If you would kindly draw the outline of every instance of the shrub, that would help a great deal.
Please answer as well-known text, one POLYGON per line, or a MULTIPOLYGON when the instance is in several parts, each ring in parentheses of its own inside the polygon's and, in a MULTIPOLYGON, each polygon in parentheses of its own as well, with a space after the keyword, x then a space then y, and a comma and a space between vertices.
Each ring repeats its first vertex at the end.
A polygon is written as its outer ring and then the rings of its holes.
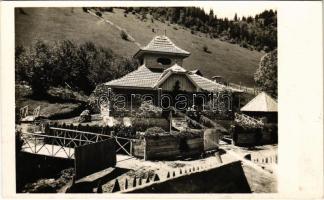
POLYGON ((127 34, 123 29, 120 33, 121 38, 124 40, 128 41, 128 35, 127 34))
POLYGON ((139 108, 139 112, 137 113, 136 113, 138 117, 160 117, 162 113, 162 109, 159 107, 154 106, 152 102, 153 101, 144 101, 139 108))
POLYGON ((88 8, 86 7, 84 7, 82 8, 83 12, 87 12, 86 13, 88 12, 88 8))
POLYGON ((151 127, 147 129, 146 129, 145 133, 148 134, 154 134, 163 133, 166 131, 160 127, 158 127, 154 126, 156 127, 151 127))
POLYGON ((106 10, 105 11, 109 12, 113 12, 113 8, 112 7, 108 7, 104 9, 106 10))
POLYGON ((209 52, 208 47, 209 46, 205 45, 203 47, 203 51, 205 52, 209 52))
POLYGON ((190 34, 195 34, 195 31, 193 30, 189 31, 192 33, 190 34))
POLYGON ((151 23, 154 23, 154 19, 152 17, 151 19, 151 23))
POLYGON ((152 32, 155 32, 155 30, 156 29, 152 28, 152 32))
POLYGON ((246 41, 242 41, 240 44, 241 47, 246 48, 248 47, 248 45, 246 41))
POLYGON ((102 13, 98 11, 95 13, 95 14, 100 17, 102 17, 102 13))
POLYGON ((124 17, 127 17, 127 14, 125 12, 124 17))
POLYGON ((140 131, 143 132, 147 130, 148 128, 153 127, 159 127, 163 129, 164 130, 169 130, 170 124, 169 126, 169 122, 166 119, 162 118, 132 118, 132 126, 134 127, 136 131, 140 131))

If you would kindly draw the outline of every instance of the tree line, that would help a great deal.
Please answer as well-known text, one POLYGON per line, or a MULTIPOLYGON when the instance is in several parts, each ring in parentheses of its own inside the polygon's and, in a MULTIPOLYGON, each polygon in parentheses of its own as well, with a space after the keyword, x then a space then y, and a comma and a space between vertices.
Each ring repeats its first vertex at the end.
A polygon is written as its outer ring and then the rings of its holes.
POLYGON ((263 50, 267 52, 276 49, 277 45, 277 12, 272 10, 266 10, 261 13, 254 16, 243 17, 241 18, 237 17, 237 13, 231 20, 227 18, 218 18, 212 9, 211 9, 208 15, 202 8, 194 7, 129 7, 125 8, 125 13, 142 14, 142 19, 146 19, 148 14, 152 16, 152 18, 163 22, 168 21, 172 24, 178 24, 190 29, 193 34, 197 31, 207 34, 210 38, 219 38, 226 41, 239 44, 243 47, 259 50, 263 50))
POLYGON ((34 96, 42 97, 47 94, 47 90, 51 87, 63 87, 68 86, 78 91, 83 91, 87 96, 94 90, 96 85, 114 79, 118 78, 132 71, 137 68, 138 64, 134 59, 119 56, 113 53, 111 49, 97 46, 91 42, 86 42, 80 45, 68 40, 51 43, 46 43, 42 41, 38 41, 28 47, 21 45, 16 45, 15 56, 15 78, 16 82, 20 82, 25 81, 31 86, 34 96))

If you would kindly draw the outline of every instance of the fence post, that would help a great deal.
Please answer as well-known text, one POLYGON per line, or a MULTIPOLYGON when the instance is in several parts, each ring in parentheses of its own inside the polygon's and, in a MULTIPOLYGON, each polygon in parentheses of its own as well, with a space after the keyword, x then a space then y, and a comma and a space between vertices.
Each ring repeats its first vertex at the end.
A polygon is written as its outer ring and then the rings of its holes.
POLYGON ((128 188, 128 180, 129 179, 125 178, 125 186, 124 187, 126 191, 128 188))
POLYGON ((136 187, 136 175, 133 180, 133 182, 132 186, 135 187, 136 187))
POLYGON ((113 193, 116 192, 120 191, 120 186, 118 180, 119 179, 115 179, 115 183, 111 192, 113 193))
POLYGON ((147 144, 146 139, 144 136, 144 159, 146 162, 147 158, 147 150, 146 148, 147 144))

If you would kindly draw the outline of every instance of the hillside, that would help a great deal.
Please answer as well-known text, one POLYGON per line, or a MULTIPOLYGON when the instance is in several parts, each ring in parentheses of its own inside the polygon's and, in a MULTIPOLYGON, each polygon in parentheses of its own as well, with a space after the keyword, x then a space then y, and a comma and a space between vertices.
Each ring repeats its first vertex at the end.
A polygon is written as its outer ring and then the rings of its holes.
MULTIPOLYGON (((253 75, 263 54, 258 52, 239 47, 239 45, 223 42, 217 39, 211 39, 206 37, 201 33, 191 34, 190 29, 185 29, 179 26, 161 22, 156 20, 152 22, 150 18, 145 21, 141 21, 137 16, 130 13, 125 17, 122 9, 114 9, 114 13, 104 12, 102 17, 124 29, 141 45, 146 45, 156 34, 163 34, 166 30, 166 35, 177 45, 186 50, 191 52, 191 56, 185 60, 184 67, 189 70, 199 68, 205 76, 210 77, 215 75, 219 75, 232 82, 250 86, 254 85, 253 75), (202 51, 204 46, 208 47, 209 52, 202 51), (153 28, 155 32, 151 32, 153 28)), ((132 56, 138 50, 138 46, 133 42, 123 40, 120 35, 120 31, 114 26, 97 17, 85 12, 80 8, 24 8, 23 11, 17 9, 15 14, 16 20, 16 44, 22 44, 27 46, 38 40, 43 40, 47 42, 54 42, 60 40, 72 40, 78 43, 83 43, 86 41, 91 41, 98 45, 110 48, 117 54, 124 56, 132 56)))

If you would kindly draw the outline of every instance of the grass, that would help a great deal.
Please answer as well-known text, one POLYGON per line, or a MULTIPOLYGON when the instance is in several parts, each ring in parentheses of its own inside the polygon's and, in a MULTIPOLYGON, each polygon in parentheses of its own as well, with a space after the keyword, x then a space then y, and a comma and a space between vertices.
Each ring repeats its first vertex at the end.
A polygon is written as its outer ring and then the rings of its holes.
MULTIPOLYGON (((114 9, 114 13, 106 12, 102 12, 102 17, 110 21, 124 29, 142 46, 146 45, 154 36, 159 35, 166 34, 175 44, 184 49, 191 52, 191 56, 184 61, 184 67, 189 70, 199 68, 205 76, 210 78, 215 75, 220 75, 231 82, 238 83, 248 86, 254 86, 253 75, 259 63, 262 53, 255 51, 251 51, 236 44, 232 44, 215 39, 212 39, 199 32, 192 34, 190 30, 176 25, 168 26, 168 22, 163 23, 157 20, 151 21, 148 14, 148 20, 142 21, 135 15, 129 15, 125 19, 123 9, 114 9), (208 46, 209 54, 203 51, 203 46, 208 46), (155 31, 152 32, 153 27, 155 31)), ((87 41, 91 41, 98 45, 111 48, 116 53, 123 56, 133 56, 139 48, 135 43, 123 40, 120 35, 120 31, 115 27, 94 16, 82 11, 82 8, 24 8, 25 14, 17 10, 15 14, 16 20, 16 43, 28 45, 39 39, 51 42, 67 39, 80 43, 87 41)))
POLYGON ((86 97, 81 95, 73 96, 77 92, 70 92, 69 94, 67 89, 53 88, 49 90, 49 96, 45 98, 41 99, 36 99, 31 96, 31 91, 30 87, 21 85, 16 85, 15 92, 16 93, 15 98, 15 104, 17 111, 21 108, 28 105, 29 115, 32 115, 32 111, 37 107, 40 106, 40 116, 52 119, 61 118, 65 118, 75 116, 80 114, 84 108, 84 102, 86 101, 86 97), (68 97, 68 99, 65 98, 68 97))

